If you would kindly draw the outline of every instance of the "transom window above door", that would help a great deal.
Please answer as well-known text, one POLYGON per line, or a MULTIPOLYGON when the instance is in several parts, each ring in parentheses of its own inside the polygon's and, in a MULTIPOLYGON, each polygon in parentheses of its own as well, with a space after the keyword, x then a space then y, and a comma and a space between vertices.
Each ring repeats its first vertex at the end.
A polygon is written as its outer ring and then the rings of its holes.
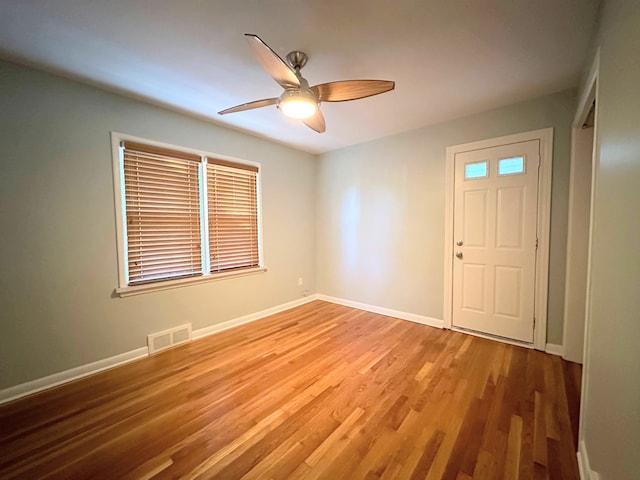
POLYGON ((526 173, 526 162, 524 156, 515 156, 517 157, 504 158, 497 161, 497 172, 492 172, 496 167, 494 166, 489 167, 489 162, 487 161, 468 163, 464 165, 464 179, 468 180, 485 179, 496 173, 500 176, 517 175, 526 173))
POLYGON ((516 157, 508 158, 498 160, 498 175, 514 175, 521 174, 525 173, 525 159, 521 156, 516 157))
POLYGON ((488 178, 488 172, 487 161, 479 162, 465 164, 465 179, 471 179, 488 178))

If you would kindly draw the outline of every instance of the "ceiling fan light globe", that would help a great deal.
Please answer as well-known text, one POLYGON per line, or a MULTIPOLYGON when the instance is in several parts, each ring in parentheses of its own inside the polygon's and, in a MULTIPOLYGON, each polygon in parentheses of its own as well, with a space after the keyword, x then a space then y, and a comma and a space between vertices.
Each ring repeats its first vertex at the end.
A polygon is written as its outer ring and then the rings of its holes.
POLYGON ((296 119, 305 119, 314 115, 318 107, 318 103, 316 98, 310 91, 298 90, 286 90, 280 97, 277 105, 284 115, 296 119))
POLYGON ((316 106, 308 100, 304 99, 293 99, 283 103, 280 108, 285 115, 292 118, 297 119, 304 119, 309 117, 313 115, 316 110, 316 106))

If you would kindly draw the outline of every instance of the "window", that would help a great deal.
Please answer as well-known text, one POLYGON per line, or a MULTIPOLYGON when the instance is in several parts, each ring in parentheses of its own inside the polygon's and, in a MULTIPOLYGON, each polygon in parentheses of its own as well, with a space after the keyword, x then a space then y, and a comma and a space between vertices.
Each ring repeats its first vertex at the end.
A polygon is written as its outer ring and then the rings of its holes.
POLYGON ((120 287, 116 290, 121 296, 239 274, 263 271, 260 261, 259 211, 258 206, 259 168, 255 165, 201 153, 121 138, 114 133, 114 145, 117 149, 117 168, 119 183, 116 187, 120 217, 119 223, 120 287))
POLYGON ((486 178, 487 176, 487 162, 486 161, 482 162, 471 163, 465 164, 465 179, 469 179, 486 178))
POLYGON ((512 158, 500 159, 498 162, 498 175, 509 175, 520 174, 524 173, 524 157, 514 157, 512 158))
POLYGON ((207 189, 208 207, 210 271, 219 272, 232 269, 259 266, 258 234, 257 185, 257 169, 241 167, 228 163, 217 162, 207 165, 207 189))

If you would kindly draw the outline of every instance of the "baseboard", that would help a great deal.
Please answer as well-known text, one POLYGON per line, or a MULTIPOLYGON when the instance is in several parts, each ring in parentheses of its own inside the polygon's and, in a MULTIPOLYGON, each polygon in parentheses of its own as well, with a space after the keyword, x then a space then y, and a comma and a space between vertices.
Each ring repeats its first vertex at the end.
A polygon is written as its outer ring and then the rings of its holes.
POLYGON ((192 336, 193 339, 197 339, 217 333, 232 328, 255 321, 259 319, 285 311, 290 309, 310 302, 319 298, 315 293, 306 297, 282 304, 263 310, 214 325, 193 331, 192 336))
POLYGON ((564 346, 562 345, 553 344, 549 343, 546 343, 545 350, 545 352, 553 355, 564 356, 564 346))
MULTIPOLYGON (((263 310, 204 328, 192 331, 192 339, 198 339, 270 316, 310 302, 317 299, 352 307, 440 328, 443 326, 443 321, 424 316, 402 312, 385 308, 323 295, 315 294, 263 310)), ((142 347, 137 349, 114 356, 21 384, 0 390, 0 404, 4 403, 97 373, 148 356, 148 347, 142 347)))
MULTIPOLYGON (((148 356, 148 347, 145 346, 137 349, 61 372, 0 390, 0 405, 38 392, 94 374, 148 356)), ((192 332, 192 339, 200 338, 272 315, 312 301, 316 299, 317 295, 311 295, 306 297, 269 308, 261 311, 197 330, 192 332)))
POLYGON ((320 294, 316 294, 316 299, 325 301, 375 313, 393 317, 421 324, 438 328, 443 328, 444 324, 443 320, 416 314, 399 311, 391 309, 358 302, 320 294))
POLYGON ((148 347, 142 347, 137 349, 114 356, 60 372, 1 390, 0 391, 0 404, 6 403, 17 399, 26 396, 66 383, 136 360, 148 356, 148 347))
POLYGON ((581 480, 600 480, 599 474, 591 469, 587 451, 585 441, 580 441, 577 456, 579 471, 581 480))

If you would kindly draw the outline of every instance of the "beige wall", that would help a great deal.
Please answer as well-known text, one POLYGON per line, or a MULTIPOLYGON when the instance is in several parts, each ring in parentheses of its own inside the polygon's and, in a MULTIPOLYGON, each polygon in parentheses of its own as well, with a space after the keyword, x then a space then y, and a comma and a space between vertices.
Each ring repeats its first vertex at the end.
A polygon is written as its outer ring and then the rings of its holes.
POLYGON ((146 334, 188 322, 198 329, 299 298, 303 288, 315 293, 315 157, 283 146, 67 80, 0 61, 0 246, 0 326, 0 389, 145 346, 146 334), (125 298, 114 298, 111 293, 118 284, 110 130, 262 163, 264 249, 267 273, 125 298), (298 277, 304 277, 305 287, 297 287, 298 277))
POLYGON ((584 375, 583 416, 580 435, 592 469, 599 473, 603 480, 637 480, 640 470, 640 302, 640 212, 640 3, 636 0, 606 0, 603 7, 598 43, 600 47, 600 74, 598 80, 598 110, 596 122, 596 180, 591 275, 590 320, 588 326, 584 375))
POLYGON ((439 319, 443 319, 444 271, 444 201, 445 152, 447 146, 554 126, 554 141, 548 342, 562 344, 562 331, 571 122, 575 111, 575 91, 571 90, 434 126, 427 127, 321 155, 318 168, 317 225, 318 291, 324 294, 439 319))
POLYGON ((322 155, 317 163, 314 156, 101 90, 2 61, 0 65, 0 142, 4 147, 0 169, 1 205, 0 296, 3 332, 0 338, 0 389, 142 347, 147 334, 189 321, 198 329, 299 298, 303 289, 441 319, 443 294, 444 158, 446 146, 551 126, 555 128, 550 295, 548 339, 552 343, 561 343, 562 329, 570 123, 575 108, 573 90, 322 155), (117 131, 165 142, 196 148, 263 163, 264 248, 268 273, 121 299, 111 295, 117 284, 114 206, 109 132, 117 131), (305 286, 297 287, 297 277, 304 277, 305 286))

